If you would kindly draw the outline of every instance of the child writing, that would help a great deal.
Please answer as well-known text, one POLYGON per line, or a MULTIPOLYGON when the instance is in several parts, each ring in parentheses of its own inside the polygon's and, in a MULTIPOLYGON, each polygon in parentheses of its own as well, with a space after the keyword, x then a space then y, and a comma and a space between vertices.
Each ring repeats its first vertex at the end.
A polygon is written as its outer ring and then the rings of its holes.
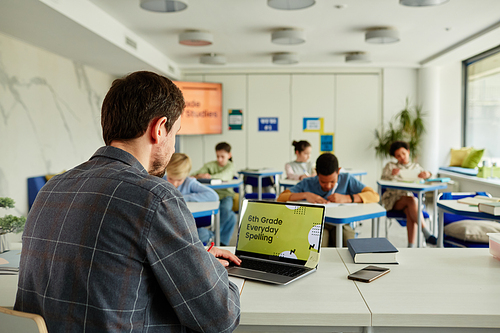
MULTIPOLYGON (((335 155, 328 153, 324 153, 317 158, 316 163, 317 176, 305 178, 296 185, 281 193, 277 199, 280 202, 306 200, 312 203, 319 203, 324 204, 329 202, 344 203, 371 203, 379 201, 379 195, 372 188, 365 185, 347 173, 340 173, 339 162, 335 155)), ((337 228, 330 224, 325 224, 325 231, 323 234, 323 242, 324 246, 335 246, 342 247, 342 244, 336 244, 335 233, 337 228)), ((343 232, 344 246, 346 246, 347 239, 354 238, 355 234, 353 229, 348 225, 343 225, 343 232)))
MULTIPOLYGON (((412 192, 401 190, 391 189, 387 189, 382 196, 381 202, 386 210, 399 210, 405 213, 407 220, 408 247, 415 247, 417 233, 418 215, 418 201, 412 192)), ((381 179, 386 180, 403 180, 399 170, 419 170, 418 178, 428 179, 431 175, 430 171, 425 171, 419 164, 410 161, 409 143, 401 141, 396 141, 391 144, 390 151, 390 155, 396 158, 397 162, 390 162, 384 167, 381 179)), ((432 235, 425 225, 423 215, 421 215, 422 226, 422 230, 428 244, 436 245, 437 241, 436 237, 432 235)))
MULTIPOLYGON (((181 192, 186 202, 195 202, 218 201, 219 198, 216 192, 212 189, 199 183, 196 179, 188 177, 191 170, 192 164, 191 159, 186 154, 178 153, 174 153, 171 158, 166 169, 166 179, 181 192)), ((206 245, 214 236, 210 230, 206 228, 198 228, 198 234, 201 241, 206 245)))
POLYGON ((287 179, 297 180, 301 180, 305 178, 315 176, 316 174, 314 163, 310 162, 309 161, 312 149, 311 144, 307 141, 304 140, 300 141, 293 141, 292 144, 295 149, 296 160, 285 164, 285 170, 287 175, 287 179))
MULTIPOLYGON (((216 161, 213 161, 205 163, 202 168, 193 174, 195 178, 216 178, 225 181, 232 180, 235 173, 234 165, 232 161, 231 146, 225 142, 220 142, 215 146, 216 154, 216 161)), ((232 209, 233 203, 234 192, 232 188, 228 188, 226 189, 220 189, 216 191, 218 193, 220 202, 220 237, 221 245, 228 245, 231 239, 236 223, 236 216, 232 209)))

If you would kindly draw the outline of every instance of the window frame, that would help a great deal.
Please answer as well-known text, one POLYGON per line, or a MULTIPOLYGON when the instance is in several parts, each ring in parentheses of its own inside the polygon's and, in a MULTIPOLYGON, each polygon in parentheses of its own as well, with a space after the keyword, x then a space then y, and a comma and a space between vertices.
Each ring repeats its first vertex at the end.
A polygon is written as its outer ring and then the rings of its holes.
POLYGON ((500 53, 500 44, 493 48, 483 52, 479 54, 462 61, 462 82, 463 80, 462 89, 462 147, 466 147, 467 137, 467 130, 466 132, 467 124, 467 109, 468 77, 468 73, 467 69, 469 65, 482 60, 490 56, 500 53))

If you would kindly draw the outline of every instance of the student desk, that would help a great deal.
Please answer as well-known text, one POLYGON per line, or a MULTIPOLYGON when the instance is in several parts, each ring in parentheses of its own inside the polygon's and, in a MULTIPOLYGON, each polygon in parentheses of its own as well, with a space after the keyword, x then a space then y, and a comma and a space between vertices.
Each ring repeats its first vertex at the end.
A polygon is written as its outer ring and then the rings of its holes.
POLYGON ((354 283, 346 278, 347 272, 345 266, 335 248, 322 248, 319 267, 317 271, 286 286, 279 286, 246 280, 244 284, 240 299, 241 309, 240 325, 236 332, 330 332, 335 331, 360 332, 363 327, 370 326, 371 322, 369 310, 354 283))
POLYGON ((418 200, 418 218, 417 247, 422 247, 421 229, 422 221, 421 221, 423 198, 423 193, 433 191, 434 193, 434 207, 433 211, 434 219, 433 218, 434 224, 437 219, 437 205, 436 207, 438 190, 445 189, 447 188, 447 184, 443 183, 412 183, 392 181, 382 180, 378 180, 377 183, 378 184, 380 197, 382 197, 381 192, 382 188, 403 190, 412 192, 417 194, 418 200))
POLYGON ((378 230, 379 218, 386 215, 386 211, 379 203, 369 203, 365 204, 361 203, 353 204, 338 204, 332 203, 330 204, 326 204, 325 215, 325 222, 335 224, 336 226, 336 243, 338 247, 342 247, 343 242, 342 227, 343 224, 347 224, 364 220, 372 219, 372 237, 375 237, 378 230), (377 223, 375 225, 375 219, 377 219, 377 223))
POLYGON ((263 169, 261 170, 244 170, 238 171, 238 173, 244 176, 250 176, 257 177, 258 179, 258 199, 262 201, 262 178, 276 176, 276 182, 275 184, 277 193, 280 189, 280 185, 279 176, 284 172, 280 171, 273 170, 267 169, 263 169))
POLYGON ((213 185, 211 184, 206 184, 206 186, 210 188, 215 190, 219 189, 232 188, 238 188, 239 190, 239 211, 241 208, 241 206, 244 188, 243 190, 243 181, 240 179, 232 179, 234 180, 227 181, 223 181, 222 184, 213 185))
MULTIPOLYGON (((428 248, 414 249, 402 248, 397 255, 399 265, 379 265, 392 269, 388 274, 368 284, 355 282, 371 313, 372 332, 462 332, 500 332, 500 261, 493 258, 486 248, 428 248)), ((367 264, 354 264, 348 249, 337 249, 350 273, 365 267, 367 264)))
POLYGON ((220 244, 220 226, 219 201, 215 201, 213 202, 186 202, 188 208, 192 214, 195 218, 199 217, 212 216, 212 225, 214 225, 215 233, 215 243, 218 247, 220 244))
POLYGON ((439 223, 438 246, 443 248, 444 232, 444 212, 446 212, 464 216, 487 220, 492 220, 500 222, 500 216, 496 216, 491 214, 480 212, 479 211, 477 206, 471 206, 467 204, 458 203, 458 200, 440 200, 436 203, 439 211, 439 223))

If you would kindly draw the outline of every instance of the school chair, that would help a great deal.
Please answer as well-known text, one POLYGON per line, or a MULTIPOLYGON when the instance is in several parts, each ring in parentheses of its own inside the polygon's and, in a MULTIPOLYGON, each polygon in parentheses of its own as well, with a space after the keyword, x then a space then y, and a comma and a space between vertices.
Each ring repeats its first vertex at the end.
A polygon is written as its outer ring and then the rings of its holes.
MULTIPOLYGON (((262 178, 262 188, 264 191, 264 188, 269 187, 274 187, 275 183, 275 176, 271 176, 267 177, 262 178)), ((245 176, 244 179, 244 185, 251 185, 253 189, 254 188, 258 187, 258 177, 249 176, 245 176)), ((271 192, 263 192, 262 195, 262 199, 265 200, 275 200, 276 198, 276 194, 271 192)), ((258 193, 256 192, 245 192, 245 194, 244 198, 247 199, 258 199, 258 193)))
MULTIPOLYGON (((445 247, 474 248, 488 248, 489 244, 487 243, 475 242, 467 239, 470 235, 466 234, 467 225, 474 222, 472 221, 486 221, 480 219, 449 213, 444 213, 444 217, 443 221, 444 225, 444 229, 443 233, 444 237, 443 242, 445 247), (446 227, 457 222, 462 222, 454 228, 446 227), (446 234, 447 228, 452 235, 446 234)), ((482 196, 491 197, 490 193, 484 192, 444 192, 439 195, 438 200, 459 200, 467 197, 482 196)))
MULTIPOLYGON (((386 238, 388 238, 389 228, 388 220, 391 219, 396 220, 402 227, 406 227, 407 222, 406 219, 406 215, 403 211, 397 210, 392 209, 392 210, 387 211, 386 216, 385 230, 386 238)), ((425 204, 422 210, 422 212, 424 219, 425 220, 429 221, 429 222, 428 226, 432 226, 432 220, 430 215, 425 209, 425 204)), ((383 188, 381 193, 380 198, 382 198, 382 194, 387 190, 383 188)), ((416 197, 416 193, 413 193, 415 197, 416 197)), ((433 228, 431 227, 431 231, 432 231, 433 228)))
POLYGON ((11 310, 0 306, 0 333, 22 332, 25 333, 48 333, 48 331, 44 319, 40 315, 34 314, 19 311, 11 310))

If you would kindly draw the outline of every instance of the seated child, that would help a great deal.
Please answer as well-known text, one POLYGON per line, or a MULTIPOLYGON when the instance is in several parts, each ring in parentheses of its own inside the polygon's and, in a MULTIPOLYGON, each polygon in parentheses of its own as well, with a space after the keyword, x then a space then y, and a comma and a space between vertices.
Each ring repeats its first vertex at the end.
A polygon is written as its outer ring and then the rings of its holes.
MULTIPOLYGON (((216 152, 216 161, 213 161, 205 163, 202 168, 197 171, 192 175, 197 178, 216 178, 225 181, 232 180, 235 173, 234 163, 232 162, 231 147, 227 142, 222 142, 217 144, 215 148, 216 152)), ((232 209, 233 203, 234 192, 232 188, 215 190, 219 194, 220 206, 220 239, 221 245, 229 245, 236 223, 236 216, 232 209)))
POLYGON ((285 170, 287 175, 287 179, 297 180, 301 180, 305 178, 315 176, 316 174, 314 163, 310 162, 309 161, 312 149, 311 144, 307 141, 301 140, 303 141, 293 141, 292 144, 295 149, 296 160, 285 164, 285 170))
MULTIPOLYGON (((166 169, 166 179, 181 192, 186 202, 195 202, 218 201, 219 198, 216 192, 212 189, 200 183, 194 178, 188 177, 191 170, 192 164, 191 159, 186 154, 178 153, 174 153, 172 156, 166 169)), ((200 239, 206 246, 214 236, 211 230, 204 228, 198 228, 198 234, 200 239)))
MULTIPOLYGON (((317 176, 306 178, 301 181, 296 185, 281 193, 277 200, 282 202, 287 201, 295 201, 306 200, 312 203, 326 203, 330 202, 345 203, 371 203, 379 201, 379 195, 371 188, 366 186, 348 173, 339 173, 340 170, 336 156, 330 153, 324 153, 317 158, 316 163, 316 168, 317 176)), ((335 245, 335 226, 326 223, 323 241, 323 245, 340 246, 343 244, 335 245), (327 238, 328 234, 326 230, 330 232, 329 243, 327 238)), ((344 246, 346 246, 346 240, 350 238, 354 238, 354 232, 349 225, 343 225, 343 234, 344 246)))
MULTIPOLYGON (((407 222, 408 247, 415 247, 417 234, 418 214, 418 199, 410 192, 402 190, 388 189, 383 193, 381 202, 386 210, 398 210, 402 211, 406 214, 407 222)), ((418 163, 414 163, 410 161, 409 143, 401 141, 396 141, 391 144, 390 151, 390 155, 396 158, 397 162, 390 162, 384 167, 381 179, 386 180, 402 180, 400 173, 400 169, 415 169, 420 171, 418 178, 426 179, 430 177, 431 173, 423 169, 418 163)), ((436 245, 437 241, 436 237, 432 235, 425 225, 423 215, 421 215, 422 226, 422 230, 428 244, 436 245)))

